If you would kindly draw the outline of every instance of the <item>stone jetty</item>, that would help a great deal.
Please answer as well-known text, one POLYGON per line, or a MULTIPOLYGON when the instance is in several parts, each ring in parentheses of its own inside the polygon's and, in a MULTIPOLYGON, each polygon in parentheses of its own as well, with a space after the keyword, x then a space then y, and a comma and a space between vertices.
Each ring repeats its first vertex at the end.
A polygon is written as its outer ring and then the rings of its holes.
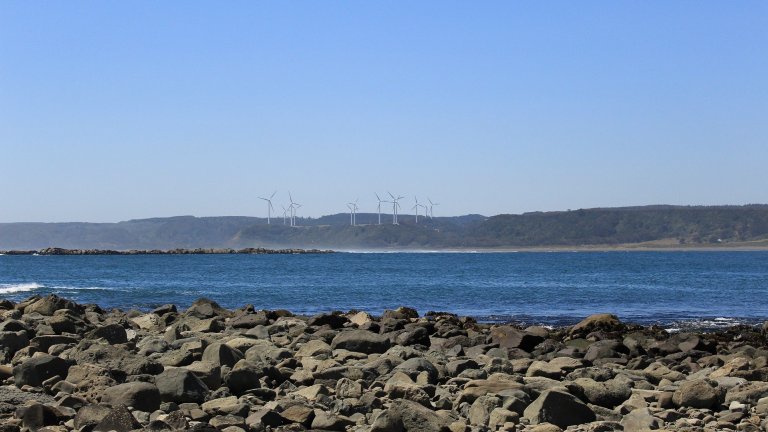
POLYGON ((186 249, 184 248, 164 250, 121 250, 99 249, 69 249, 52 247, 38 250, 18 250, 0 251, 0 254, 9 255, 46 255, 44 256, 59 255, 193 255, 216 254, 243 254, 247 255, 260 254, 320 254, 335 253, 331 250, 307 249, 279 249, 257 248, 231 249, 203 248, 186 249))
POLYGON ((232 311, 202 298, 183 311, 169 304, 150 311, 105 310, 51 295, 32 297, 19 303, 0 300, 0 432, 127 431, 357 431, 361 432, 578 431, 763 431, 768 425, 768 354, 764 329, 745 326, 709 333, 668 333, 660 328, 629 325, 610 314, 593 315, 571 327, 556 329, 483 324, 451 314, 429 312, 422 316, 406 306, 374 317, 364 312, 328 313, 305 318, 283 310, 261 310, 251 304, 232 311))

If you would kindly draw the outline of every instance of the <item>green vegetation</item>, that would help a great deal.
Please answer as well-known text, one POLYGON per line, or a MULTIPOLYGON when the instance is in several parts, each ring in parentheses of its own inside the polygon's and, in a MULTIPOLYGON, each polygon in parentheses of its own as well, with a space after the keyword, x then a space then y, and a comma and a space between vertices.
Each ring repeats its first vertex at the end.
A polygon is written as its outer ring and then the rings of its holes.
POLYGON ((293 228, 282 224, 282 219, 274 219, 268 226, 263 218, 221 217, 197 218, 189 216, 135 220, 111 224, 69 223, 22 223, 0 224, 0 249, 37 249, 52 246, 67 248, 137 249, 157 249, 219 247, 272 247, 359 249, 413 248, 433 249, 450 248, 487 248, 557 246, 620 245, 655 242, 667 246, 683 245, 706 246, 750 243, 756 246, 768 246, 768 205, 742 206, 657 206, 587 209, 558 212, 536 212, 517 215, 441 217, 414 224, 412 216, 401 215, 399 227, 391 225, 391 216, 382 216, 383 225, 376 225, 377 214, 358 213, 358 226, 350 227, 348 215, 340 214, 314 219, 298 219, 299 227, 293 228))

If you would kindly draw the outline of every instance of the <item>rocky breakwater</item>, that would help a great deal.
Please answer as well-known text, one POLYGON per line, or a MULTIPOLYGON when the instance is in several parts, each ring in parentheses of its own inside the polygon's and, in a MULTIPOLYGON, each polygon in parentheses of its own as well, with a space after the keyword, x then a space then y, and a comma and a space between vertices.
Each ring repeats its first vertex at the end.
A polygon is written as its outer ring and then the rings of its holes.
POLYGON ((0 254, 11 255, 43 255, 47 256, 56 255, 195 255, 218 254, 243 254, 247 255, 262 254, 318 254, 335 253, 331 250, 305 249, 297 249, 293 248, 287 249, 247 248, 241 249, 221 248, 204 248, 184 249, 184 248, 164 250, 121 250, 99 249, 75 249, 53 248, 45 248, 38 250, 20 250, 0 251, 0 254))
POLYGON ((613 431, 670 430, 701 431, 761 431, 768 425, 768 355, 762 330, 746 327, 709 334, 669 334, 660 329, 625 325, 612 315, 594 315, 572 327, 552 330, 540 327, 489 326, 450 314, 430 313, 421 317, 413 309, 401 308, 375 318, 365 313, 333 313, 301 318, 283 310, 264 311, 249 305, 237 310, 226 310, 203 298, 182 312, 171 304, 148 312, 104 310, 94 305, 81 305, 55 296, 33 297, 20 303, 0 301, 0 431, 216 431, 300 431, 304 430, 388 432, 393 431, 613 431))

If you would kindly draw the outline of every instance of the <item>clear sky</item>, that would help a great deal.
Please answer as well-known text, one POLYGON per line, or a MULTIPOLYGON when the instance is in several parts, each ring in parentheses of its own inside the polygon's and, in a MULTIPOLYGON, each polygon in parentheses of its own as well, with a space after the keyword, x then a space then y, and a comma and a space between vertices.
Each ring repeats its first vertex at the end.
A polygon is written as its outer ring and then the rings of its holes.
POLYGON ((768 203, 768 1, 419 2, 213 1, 50 2, 0 1, 0 221, 114 221, 157 216, 265 215, 265 205, 255 197, 279 190, 274 204, 286 203, 288 189, 303 206, 298 215, 313 216, 346 211, 346 203, 359 197, 362 212, 375 210, 375 192, 407 195, 409 209, 414 195, 441 203, 435 215, 486 214, 650 204, 735 204, 768 203))

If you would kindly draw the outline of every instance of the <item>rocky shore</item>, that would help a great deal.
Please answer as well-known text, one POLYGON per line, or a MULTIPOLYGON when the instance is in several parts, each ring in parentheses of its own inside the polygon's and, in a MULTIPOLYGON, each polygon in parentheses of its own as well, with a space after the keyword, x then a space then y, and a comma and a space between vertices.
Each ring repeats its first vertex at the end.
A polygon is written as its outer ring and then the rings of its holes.
POLYGON ((478 324, 474 320, 444 313, 419 314, 410 308, 398 308, 375 318, 363 312, 331 313, 302 318, 283 310, 265 311, 250 305, 231 311, 203 298, 184 311, 168 304, 150 312, 105 310, 95 305, 81 305, 52 295, 19 302, 0 301, 0 431, 220 431, 228 432, 317 430, 375 432, 424 431, 620 431, 663 430, 704 431, 764 431, 768 423, 768 352, 764 330, 745 326, 708 334, 670 334, 659 328, 627 325, 612 315, 592 315, 571 328, 555 329, 478 324))
POLYGON ((331 253, 335 252, 331 250, 305 249, 278 249, 256 248, 232 249, 201 248, 187 249, 153 250, 119 250, 97 249, 75 249, 53 248, 46 248, 38 250, 20 250, 0 251, 0 254, 11 255, 191 255, 214 254, 320 254, 331 253))

